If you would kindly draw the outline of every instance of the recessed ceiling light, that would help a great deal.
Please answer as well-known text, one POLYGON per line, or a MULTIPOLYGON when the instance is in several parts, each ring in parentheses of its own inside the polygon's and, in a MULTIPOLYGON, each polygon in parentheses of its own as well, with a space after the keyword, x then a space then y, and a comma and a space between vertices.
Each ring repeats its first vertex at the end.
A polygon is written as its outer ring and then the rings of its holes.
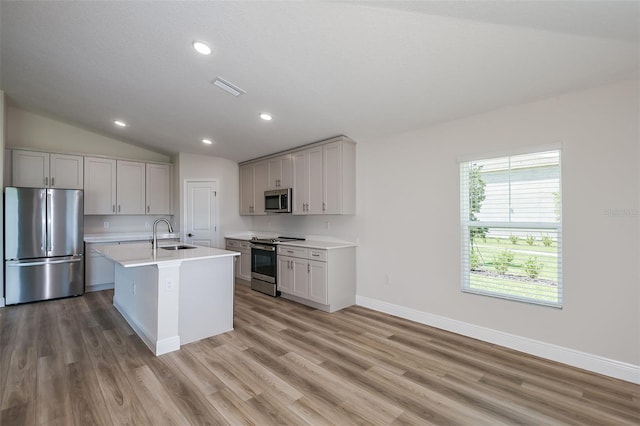
POLYGON ((116 119, 116 120, 113 121, 114 125, 121 127, 127 127, 127 123, 121 120, 116 119))
POLYGON ((209 145, 212 145, 214 143, 211 139, 205 138, 201 139, 202 143, 209 145))
POLYGON ((211 54, 212 51, 210 47, 206 44, 202 42, 196 41, 195 40, 192 44, 193 48, 199 53, 203 55, 207 55, 211 54))
POLYGON ((258 116, 263 120, 268 121, 272 120, 272 118, 271 114, 267 113, 262 113, 258 116))

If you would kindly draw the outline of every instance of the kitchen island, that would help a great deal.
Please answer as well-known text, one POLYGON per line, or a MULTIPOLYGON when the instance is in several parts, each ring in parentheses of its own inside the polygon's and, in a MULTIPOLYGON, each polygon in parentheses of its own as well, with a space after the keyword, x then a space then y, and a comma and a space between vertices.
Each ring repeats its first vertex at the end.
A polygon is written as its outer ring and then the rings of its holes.
POLYGON ((154 354, 159 355, 180 349, 180 345, 233 330, 234 258, 240 253, 219 249, 196 246, 187 249, 167 250, 160 247, 153 251, 150 243, 105 246, 95 249, 115 262, 114 305, 154 354))

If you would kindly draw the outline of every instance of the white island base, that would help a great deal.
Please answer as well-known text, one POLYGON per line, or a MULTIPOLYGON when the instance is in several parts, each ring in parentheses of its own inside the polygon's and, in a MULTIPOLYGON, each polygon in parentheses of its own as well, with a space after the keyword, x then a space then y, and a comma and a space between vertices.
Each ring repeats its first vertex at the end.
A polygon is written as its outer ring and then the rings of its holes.
MULTIPOLYGON (((114 305, 154 354, 159 355, 177 350, 184 344, 233 330, 234 260, 238 253, 202 247, 185 251, 173 259, 172 253, 159 250, 151 260, 148 256, 135 256, 133 244, 127 247, 119 246, 102 252, 115 261, 114 305)), ((141 249, 150 251, 150 245, 146 244, 141 249)))

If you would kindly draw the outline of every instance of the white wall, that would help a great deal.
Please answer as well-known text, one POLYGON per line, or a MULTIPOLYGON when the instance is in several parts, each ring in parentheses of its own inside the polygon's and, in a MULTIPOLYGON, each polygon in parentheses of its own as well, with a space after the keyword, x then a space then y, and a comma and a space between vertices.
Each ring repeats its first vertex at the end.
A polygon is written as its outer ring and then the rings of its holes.
MULTIPOLYGON (((68 124, 14 107, 8 107, 7 112, 7 132, 6 147, 12 147, 30 148, 45 151, 74 153, 109 156, 144 161, 170 162, 169 156, 145 149, 68 124)), ((125 128, 122 133, 127 133, 125 128)))
POLYGON ((184 206, 184 186, 185 180, 213 180, 217 181, 219 222, 218 233, 218 247, 224 248, 224 234, 248 231, 251 227, 251 219, 239 216, 239 173, 238 164, 230 160, 218 157, 180 153, 174 161, 175 165, 175 173, 177 177, 175 184, 176 200, 179 206, 175 211, 175 218, 180 230, 184 230, 184 220, 183 216, 184 206))
MULTIPOLYGON (((5 123, 6 125, 5 116, 6 113, 5 108, 5 97, 4 92, 0 89, 0 176, 4 177, 4 158, 5 136, 6 130, 5 123)), ((0 260, 4 260, 4 226, 0 225, 0 241, 3 241, 0 245, 0 260)), ((4 306, 4 274, 0 274, 0 307, 4 306)), ((4 206, 3 208, 4 197, 0 197, 0 224, 4 224, 4 206)))
POLYGON ((358 295, 377 300, 626 363, 640 365, 640 299, 639 246, 640 218, 638 81, 589 90, 499 110, 417 131, 374 140, 358 141, 358 179, 360 244, 358 248, 358 295), (460 289, 459 184, 457 158, 471 154, 550 144, 562 143, 563 215, 564 306, 562 310, 462 293, 460 289), (611 208, 626 212, 618 215, 607 215, 611 208), (385 284, 385 274, 390 275, 390 285, 385 284))
MULTIPOLYGON (((444 324, 471 325, 471 334, 486 330, 489 337, 521 337, 526 344, 540 342, 543 349, 537 354, 571 363, 584 354, 575 364, 588 368, 591 360, 615 366, 622 362, 625 373, 629 371, 628 364, 640 366, 640 182, 639 87, 636 81, 563 95, 531 103, 511 107, 406 133, 370 140, 357 139, 357 216, 296 217, 288 215, 253 218, 252 228, 257 231, 339 236, 357 242, 357 291, 359 299, 373 306, 391 306, 413 318, 445 319, 444 324), (563 214, 564 308, 557 309, 469 294, 461 292, 458 158, 475 154, 552 144, 562 143, 563 214)), ((601 365, 595 365, 594 370, 605 372, 601 365)))

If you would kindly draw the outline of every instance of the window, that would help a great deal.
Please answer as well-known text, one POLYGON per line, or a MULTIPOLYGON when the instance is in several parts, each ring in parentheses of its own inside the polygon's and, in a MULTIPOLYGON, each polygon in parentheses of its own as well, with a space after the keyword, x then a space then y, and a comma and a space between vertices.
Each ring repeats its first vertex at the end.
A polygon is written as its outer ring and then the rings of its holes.
POLYGON ((462 291, 558 307, 562 307, 561 210, 561 183, 560 150, 548 151, 460 162, 461 186, 462 284, 462 291))

